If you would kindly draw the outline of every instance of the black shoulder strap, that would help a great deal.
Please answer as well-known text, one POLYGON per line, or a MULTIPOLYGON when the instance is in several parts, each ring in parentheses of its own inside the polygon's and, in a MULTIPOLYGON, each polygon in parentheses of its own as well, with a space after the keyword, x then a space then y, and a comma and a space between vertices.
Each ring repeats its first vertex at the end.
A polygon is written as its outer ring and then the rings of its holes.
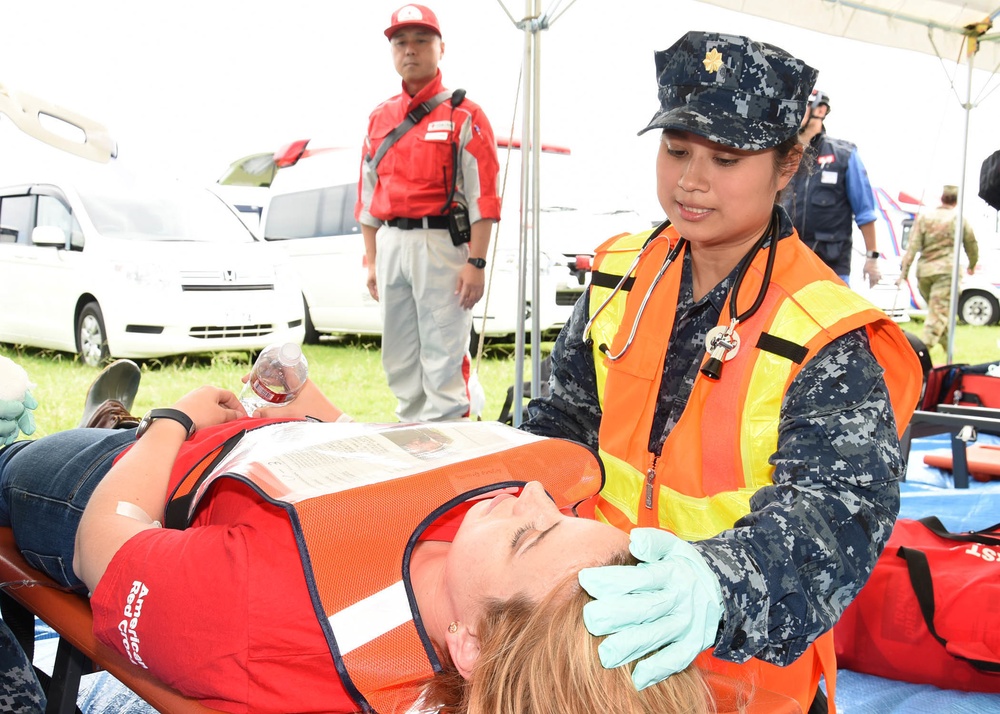
POLYGON ((926 528, 939 538, 959 542, 968 542, 996 546, 1000 546, 1000 522, 981 530, 956 533, 949 532, 936 516, 928 516, 917 520, 926 528))
MULTIPOLYGON (((906 562, 909 578, 926 626, 931 636, 941 644, 952 657, 968 663, 979 671, 990 673, 1000 673, 1000 659, 993 655, 991 659, 982 659, 964 656, 946 648, 949 641, 937 631, 934 620, 936 610, 933 578, 926 555, 918 549, 900 546, 896 554, 906 562)), ((983 654, 990 656, 988 648, 982 647, 983 654)), ((945 592, 945 599, 951 593, 945 592)))
POLYGON ((408 113, 405 119, 384 138, 374 156, 366 158, 371 169, 375 170, 382 159, 389 149, 403 135, 417 124, 441 103, 452 96, 452 91, 443 91, 430 99, 420 104, 408 113))

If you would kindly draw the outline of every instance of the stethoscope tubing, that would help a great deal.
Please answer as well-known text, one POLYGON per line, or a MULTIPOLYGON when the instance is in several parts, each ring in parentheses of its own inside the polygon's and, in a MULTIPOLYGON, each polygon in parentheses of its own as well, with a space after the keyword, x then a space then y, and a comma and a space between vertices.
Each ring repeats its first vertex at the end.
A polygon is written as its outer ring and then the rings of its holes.
MULTIPOLYGON (((741 261, 734 284, 729 295, 729 310, 732 321, 728 331, 733 332, 737 324, 751 317, 760 308, 769 287, 776 252, 778 216, 776 208, 772 213, 768 229, 741 261), (752 261, 769 241, 771 246, 766 262, 764 278, 755 300, 749 309, 737 316, 737 299, 740 287, 752 261)), ((637 333, 639 323, 652 293, 667 269, 676 259, 689 241, 681 237, 666 256, 657 274, 646 291, 633 322, 628 338, 620 351, 613 355, 606 344, 602 344, 599 348, 609 360, 616 361, 622 358, 629 350, 637 333)), ((589 336, 594 323, 601 313, 621 290, 651 244, 671 223, 667 220, 660 224, 651 234, 617 284, 589 319, 583 332, 583 343, 589 347, 592 343, 589 336)))

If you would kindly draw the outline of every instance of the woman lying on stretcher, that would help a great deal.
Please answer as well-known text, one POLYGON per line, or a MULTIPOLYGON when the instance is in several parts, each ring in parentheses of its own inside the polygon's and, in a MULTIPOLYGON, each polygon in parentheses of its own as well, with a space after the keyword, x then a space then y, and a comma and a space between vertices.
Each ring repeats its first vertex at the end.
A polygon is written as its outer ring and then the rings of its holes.
POLYGON ((629 537, 611 526, 570 515, 574 505, 600 488, 601 470, 590 450, 569 442, 541 439, 497 425, 457 424, 455 434, 468 430, 472 445, 489 429, 510 442, 497 453, 448 464, 392 454, 393 439, 380 441, 373 426, 295 420, 307 415, 333 422, 342 414, 310 382, 299 399, 281 411, 285 419, 248 420, 233 392, 207 386, 177 401, 175 410, 134 430, 75 429, 0 450, 0 524, 12 526, 25 559, 63 584, 90 593, 97 637, 167 684, 209 706, 231 712, 302 712, 405 711, 430 680, 426 703, 453 712, 702 712, 710 708, 710 690, 697 671, 689 670, 637 693, 626 667, 605 671, 597 656, 598 639, 586 633, 580 613, 586 598, 575 578, 581 567, 627 561, 629 537), (187 473, 228 441, 226 462, 204 473, 221 473, 185 513, 186 529, 163 528, 165 505, 187 473), (318 491, 306 456, 338 450, 328 445, 347 434, 350 447, 376 443, 377 468, 342 449, 331 457, 344 466, 318 491), (420 465, 387 481, 384 473, 408 458, 420 465), (282 444, 314 443, 300 454, 282 444))

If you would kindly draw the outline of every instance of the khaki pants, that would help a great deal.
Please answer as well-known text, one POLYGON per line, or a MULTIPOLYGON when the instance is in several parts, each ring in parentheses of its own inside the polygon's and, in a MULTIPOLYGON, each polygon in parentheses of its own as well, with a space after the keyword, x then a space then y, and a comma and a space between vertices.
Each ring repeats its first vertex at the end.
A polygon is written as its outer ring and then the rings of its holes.
POLYGON ((398 402, 396 414, 401 422, 454 420, 469 416, 469 398, 467 384, 471 363, 468 347, 473 313, 460 307, 456 293, 458 277, 468 258, 468 245, 454 246, 447 230, 403 230, 383 225, 376 236, 376 273, 383 324, 382 361, 389 385, 398 402))
POLYGON ((918 288, 921 295, 927 303, 927 312, 923 332, 923 340, 928 349, 937 344, 946 344, 948 327, 950 316, 950 305, 952 278, 952 274, 938 274, 918 278, 918 288))

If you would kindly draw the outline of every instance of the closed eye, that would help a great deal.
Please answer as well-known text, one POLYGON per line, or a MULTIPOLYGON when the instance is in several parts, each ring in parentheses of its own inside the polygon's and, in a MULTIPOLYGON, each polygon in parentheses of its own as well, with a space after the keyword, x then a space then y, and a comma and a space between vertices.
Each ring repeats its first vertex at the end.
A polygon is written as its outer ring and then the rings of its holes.
POLYGON ((522 537, 535 528, 534 523, 529 523, 518 528, 515 532, 511 540, 511 549, 515 551, 522 537))
POLYGON ((556 527, 565 522, 565 519, 561 519, 556 521, 553 525, 540 532, 538 536, 529 542, 523 549, 521 553, 522 555, 532 548, 539 544, 545 537, 555 530, 556 527))

